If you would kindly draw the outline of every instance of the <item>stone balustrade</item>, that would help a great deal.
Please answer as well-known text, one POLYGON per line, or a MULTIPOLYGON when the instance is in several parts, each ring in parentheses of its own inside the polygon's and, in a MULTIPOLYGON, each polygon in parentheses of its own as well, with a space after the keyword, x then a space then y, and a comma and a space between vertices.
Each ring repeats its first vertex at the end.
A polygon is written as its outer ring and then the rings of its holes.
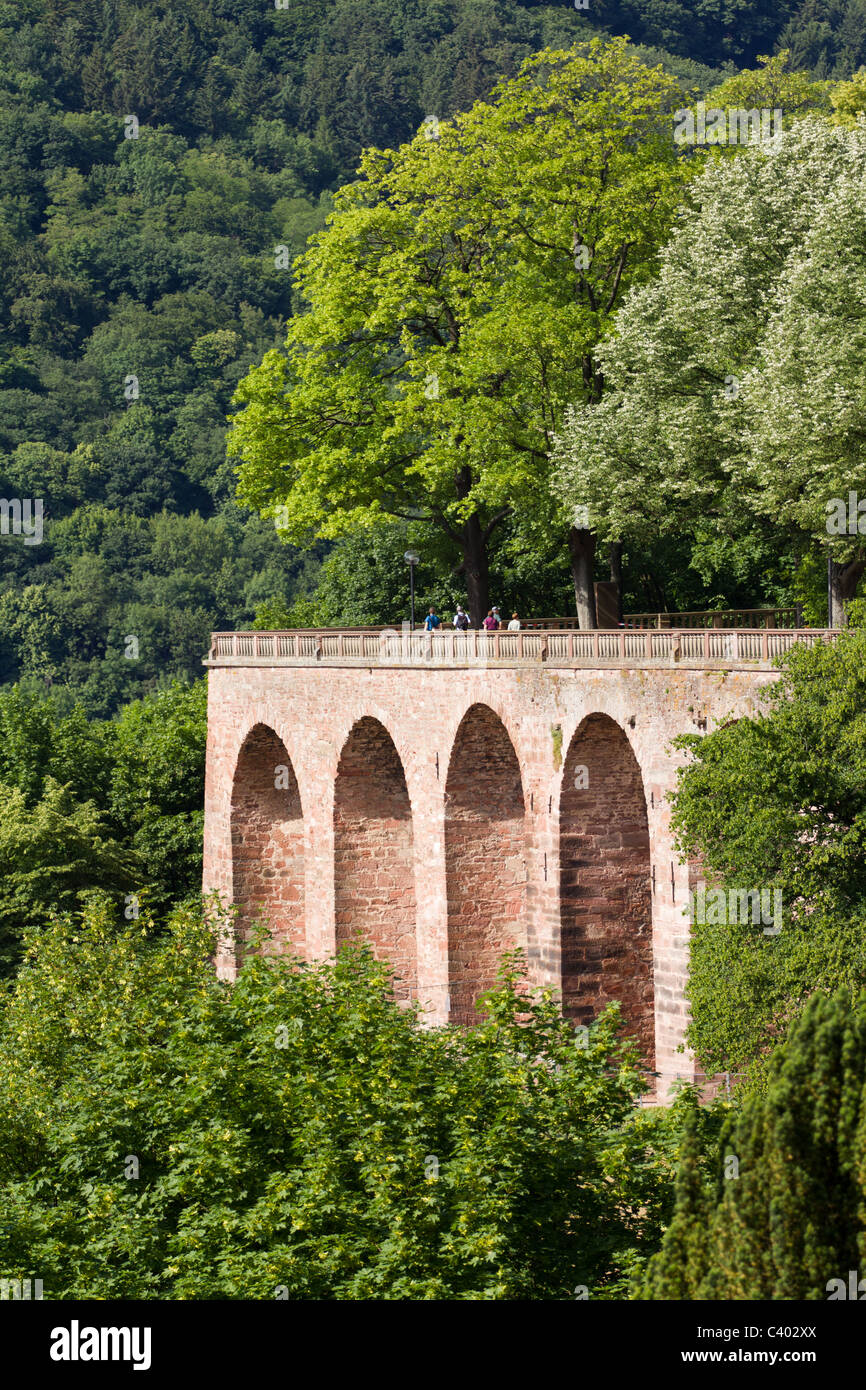
POLYGON ((440 667, 537 666, 588 668, 681 666, 685 668, 734 669, 771 669, 779 657, 795 646, 835 640, 838 630, 799 628, 746 628, 612 629, 515 632, 441 629, 431 633, 419 628, 413 632, 383 629, 216 632, 205 665, 313 665, 397 667, 402 666, 440 667))

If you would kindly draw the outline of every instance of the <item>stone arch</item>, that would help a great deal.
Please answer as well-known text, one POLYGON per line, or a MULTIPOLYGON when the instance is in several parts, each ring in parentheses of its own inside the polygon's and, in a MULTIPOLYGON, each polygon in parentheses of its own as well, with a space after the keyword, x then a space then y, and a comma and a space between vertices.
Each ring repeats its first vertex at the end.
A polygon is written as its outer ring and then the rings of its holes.
POLYGON ((297 779, 285 745, 272 728, 259 722, 247 733, 236 762, 231 801, 232 900, 239 909, 238 927, 241 940, 255 918, 266 919, 278 949, 304 954, 305 946, 305 858, 303 814, 297 779))
POLYGON ((520 767, 515 748, 501 719, 485 704, 472 704, 457 729, 452 749, 445 791, 445 842, 448 937, 449 1018, 453 1023, 470 1024, 480 1021, 474 1005, 479 995, 495 986, 500 957, 505 950, 526 946, 526 892, 525 807, 520 767))
POLYGON ((394 991, 397 999, 412 999, 417 991, 416 909, 413 819, 403 765, 390 734, 378 720, 367 715, 355 723, 344 744, 337 771, 334 798, 334 858, 335 930, 337 946, 359 932, 372 947, 377 959, 387 960, 395 971, 394 991))
POLYGON ((609 716, 597 712, 584 719, 572 739, 564 767, 560 809, 560 901, 562 994, 564 1015, 585 1025, 609 1002, 620 1001, 627 1031, 637 1038, 647 1065, 653 1067, 655 1049, 651 864, 647 805, 640 767, 624 730, 609 716))

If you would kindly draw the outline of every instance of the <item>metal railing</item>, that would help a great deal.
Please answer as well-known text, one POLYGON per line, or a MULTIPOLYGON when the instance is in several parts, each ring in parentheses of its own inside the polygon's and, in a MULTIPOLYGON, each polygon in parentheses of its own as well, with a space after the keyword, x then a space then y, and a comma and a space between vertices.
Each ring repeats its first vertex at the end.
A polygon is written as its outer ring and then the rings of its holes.
POLYGON ((398 632, 393 629, 214 632, 207 665, 246 664, 455 667, 498 664, 506 666, 537 665, 576 667, 655 665, 771 666, 778 657, 795 646, 835 640, 837 629, 739 629, 689 628, 681 629, 620 629, 499 632, 440 630, 430 633, 422 630, 398 632))
MULTIPOLYGON (((802 611, 799 605, 774 608, 682 611, 674 612, 654 612, 625 614, 623 620, 627 628, 683 629, 694 628, 741 629, 756 629, 767 628, 773 630, 802 628, 802 611)), ((579 620, 574 616, 522 620, 522 628, 527 631, 564 630, 579 629, 579 620)))
POLYGON ((666 613, 652 613, 630 614, 625 617, 625 624, 640 627, 650 627, 738 629, 797 629, 803 626, 801 605, 783 607, 754 609, 700 610, 666 613))

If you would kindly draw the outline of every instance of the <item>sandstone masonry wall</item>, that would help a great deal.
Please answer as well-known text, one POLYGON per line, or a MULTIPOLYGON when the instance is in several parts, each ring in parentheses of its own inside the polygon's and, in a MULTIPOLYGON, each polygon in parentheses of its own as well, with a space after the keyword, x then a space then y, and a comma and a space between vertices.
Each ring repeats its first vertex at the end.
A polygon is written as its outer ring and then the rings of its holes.
POLYGON ((651 869, 647 809, 639 766, 623 730, 605 715, 592 714, 574 735, 565 765, 560 821, 560 897, 562 932, 563 1011, 585 1026, 608 1002, 619 1001, 630 1031, 638 1038, 647 1066, 653 1067, 655 1043, 651 869))
POLYGON ((526 947, 526 876, 525 811, 519 761, 503 724, 488 706, 474 704, 460 724, 451 755, 445 793, 445 834, 450 1016, 451 1022, 470 1023, 479 1020, 474 1005, 479 995, 493 987, 502 953, 517 946, 526 947))
POLYGON ((364 718, 354 727, 343 750, 337 772, 334 809, 334 851, 335 937, 337 945, 357 935, 369 942, 377 958, 390 962, 395 971, 395 996, 404 1000, 415 997, 417 989, 415 874, 411 808, 404 774, 397 751, 386 729, 374 719, 364 718))
POLYGON ((275 733, 264 725, 256 725, 249 733, 240 752, 232 792, 231 819, 232 859, 232 897, 240 910, 239 927, 244 936, 255 919, 267 919, 279 947, 294 951, 305 950, 305 906, 304 829, 298 785, 285 748, 275 733))
MULTIPOLYGON (((251 661, 210 667, 204 888, 225 898, 267 902, 280 913, 281 931, 309 958, 330 956, 353 923, 400 967, 406 994, 416 993, 431 1023, 461 1017, 479 991, 489 985, 493 956, 500 945, 525 943, 533 981, 565 992, 565 1010, 580 1021, 609 998, 620 998, 648 1058, 653 1055, 662 1099, 676 1076, 695 1077, 694 1062, 680 1049, 686 1021, 689 865, 679 863, 672 844, 667 798, 683 756, 669 747, 677 733, 698 731, 754 711, 774 673, 760 670, 630 669, 472 668, 290 666, 251 661), (296 786, 278 806, 264 780, 268 758, 290 765, 296 786), (572 783, 576 764, 589 766, 590 787, 579 792, 572 783), (258 731, 244 753, 245 740, 261 725, 286 751, 258 731), (262 870, 255 869, 257 845, 264 846, 262 870)), ((229 941, 217 964, 229 978, 237 970, 237 953, 229 941)))

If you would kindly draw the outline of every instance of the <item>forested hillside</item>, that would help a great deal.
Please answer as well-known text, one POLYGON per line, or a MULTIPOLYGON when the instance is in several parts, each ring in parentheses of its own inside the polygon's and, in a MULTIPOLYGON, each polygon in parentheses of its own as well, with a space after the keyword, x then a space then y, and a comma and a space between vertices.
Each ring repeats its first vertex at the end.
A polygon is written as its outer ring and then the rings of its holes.
MULTIPOLYGON (((800 6, 714 0, 696 6, 594 0, 589 9, 492 0, 281 0, 280 7, 257 0, 133 4, 120 0, 20 0, 0 7, 0 496, 44 501, 46 520, 41 544, 23 544, 21 536, 0 537, 0 683, 71 689, 100 717, 171 675, 195 677, 211 628, 249 624, 264 604, 279 612, 313 587, 322 552, 281 546, 272 526, 235 504, 233 472, 225 457, 225 420, 236 385, 267 349, 282 343, 294 303, 291 264, 311 232, 323 225, 333 191, 353 175, 362 147, 404 142, 430 113, 445 117, 469 106, 542 46, 565 46, 602 25, 678 55, 664 59, 686 89, 705 90, 719 78, 707 64, 742 63, 773 43, 784 18, 787 41, 826 69, 860 61, 851 44, 861 3, 800 6)), ((559 609, 569 597, 561 556, 494 559, 494 569, 531 605, 559 609)), ((705 597, 695 575, 670 596, 659 589, 657 559, 633 567, 642 585, 635 602, 686 604, 705 597)), ((399 554, 402 537, 378 545, 399 554)))
POLYGON ((761 54, 780 49, 790 49, 794 67, 811 69, 815 77, 848 78, 866 59, 866 5, 863 0, 591 0, 586 13, 612 33, 627 33, 635 42, 662 47, 675 54, 715 66, 731 61, 739 67, 751 65, 761 54))
POLYGON ((263 599, 289 599, 315 559, 280 545, 272 527, 236 507, 224 445, 225 419, 235 385, 265 350, 281 341, 293 306, 291 263, 329 208, 329 192, 352 175, 363 145, 399 142, 412 134, 428 111, 447 114, 487 93, 494 80, 545 41, 566 42, 587 23, 571 9, 527 10, 514 3, 405 4, 304 1, 279 10, 254 0, 173 5, 29 0, 0 8, 0 247, 2 251, 0 370, 0 495, 44 500, 47 521, 41 545, 4 535, 0 609, 0 681, 71 687, 100 716, 169 674, 197 676, 210 628, 248 623, 263 599))

